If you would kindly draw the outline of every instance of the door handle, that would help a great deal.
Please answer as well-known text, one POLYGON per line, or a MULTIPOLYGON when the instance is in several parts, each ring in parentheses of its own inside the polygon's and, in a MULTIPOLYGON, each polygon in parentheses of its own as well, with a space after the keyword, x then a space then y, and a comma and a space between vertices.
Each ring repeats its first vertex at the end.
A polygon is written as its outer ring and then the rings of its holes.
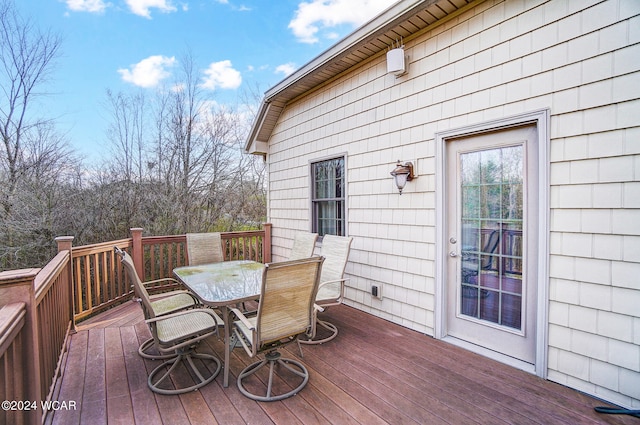
POLYGON ((453 258, 457 257, 459 255, 456 252, 452 251, 450 251, 449 256, 453 258))

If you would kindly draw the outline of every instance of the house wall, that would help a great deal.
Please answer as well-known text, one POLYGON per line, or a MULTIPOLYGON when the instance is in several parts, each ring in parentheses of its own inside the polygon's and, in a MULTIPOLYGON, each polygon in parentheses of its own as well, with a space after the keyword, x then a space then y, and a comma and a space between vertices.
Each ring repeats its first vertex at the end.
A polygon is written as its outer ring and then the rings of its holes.
POLYGON ((486 0, 405 44, 410 61, 408 74, 399 78, 387 75, 384 55, 375 59, 289 105, 282 114, 269 142, 269 218, 273 226, 273 259, 286 258, 296 230, 310 231, 309 161, 347 153, 348 209, 348 234, 354 237, 347 273, 350 278, 346 293, 348 304, 420 332, 434 335, 434 307, 436 234, 435 133, 542 108, 550 108, 549 186, 548 378, 628 407, 640 408, 640 2, 634 0, 590 1, 508 1, 486 0), (419 178, 409 183, 400 197, 389 174, 397 159, 416 161, 419 178), (371 284, 381 285, 383 298, 379 301, 370 295, 371 284))

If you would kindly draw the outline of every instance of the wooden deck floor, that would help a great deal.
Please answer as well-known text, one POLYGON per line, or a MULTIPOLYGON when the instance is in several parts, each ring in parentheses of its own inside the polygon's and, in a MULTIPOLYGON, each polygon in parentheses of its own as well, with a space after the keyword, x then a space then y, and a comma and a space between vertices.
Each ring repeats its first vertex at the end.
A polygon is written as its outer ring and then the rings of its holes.
MULTIPOLYGON (((324 314, 341 329, 335 341, 318 346, 305 346, 303 362, 310 371, 310 382, 297 396, 278 402, 260 403, 249 400, 238 391, 234 377, 251 360, 238 348, 232 357, 230 386, 222 388, 222 374, 213 382, 197 391, 178 396, 165 396, 152 393, 147 386, 148 373, 157 361, 144 360, 136 354, 139 342, 150 336, 138 305, 131 302, 83 323, 72 337, 63 376, 59 383, 58 402, 75 402, 76 409, 60 410, 47 418, 47 423, 60 424, 306 424, 534 424, 639 424, 640 420, 624 415, 599 415, 592 408, 605 403, 565 387, 539 378, 345 306, 333 307, 324 314)), ((199 350, 213 350, 223 359, 223 344, 211 337, 199 350)), ((297 349, 294 345, 286 349, 288 356, 298 357, 297 349)))

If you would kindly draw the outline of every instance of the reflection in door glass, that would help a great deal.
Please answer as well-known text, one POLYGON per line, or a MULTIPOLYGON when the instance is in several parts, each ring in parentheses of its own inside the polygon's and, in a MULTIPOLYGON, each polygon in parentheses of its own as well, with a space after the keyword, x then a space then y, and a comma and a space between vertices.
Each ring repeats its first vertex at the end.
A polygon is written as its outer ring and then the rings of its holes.
POLYGON ((461 178, 461 227, 462 251, 460 299, 460 311, 463 315, 515 329, 522 329, 523 282, 522 278, 523 232, 523 145, 460 154, 461 178))

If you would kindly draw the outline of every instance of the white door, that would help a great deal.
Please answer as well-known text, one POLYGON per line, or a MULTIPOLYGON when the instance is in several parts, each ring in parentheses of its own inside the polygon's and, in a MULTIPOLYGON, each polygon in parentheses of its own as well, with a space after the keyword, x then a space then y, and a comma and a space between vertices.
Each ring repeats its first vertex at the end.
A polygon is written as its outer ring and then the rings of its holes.
POLYGON ((537 179, 535 175, 537 168, 536 125, 529 125, 509 129, 446 140, 446 228, 448 232, 445 242, 447 247, 446 316, 446 334, 451 337, 534 365, 536 353, 537 231, 537 179))

